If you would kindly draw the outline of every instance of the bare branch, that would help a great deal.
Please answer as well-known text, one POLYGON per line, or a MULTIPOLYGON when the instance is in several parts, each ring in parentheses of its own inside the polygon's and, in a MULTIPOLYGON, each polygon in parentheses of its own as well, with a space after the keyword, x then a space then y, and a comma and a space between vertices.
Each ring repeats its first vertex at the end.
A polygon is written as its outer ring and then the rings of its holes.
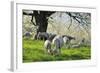
MULTIPOLYGON (((67 14, 79 23, 80 24, 76 27, 80 27, 81 26, 88 34, 88 30, 87 27, 88 29, 88 25, 89 23, 85 20, 89 19, 86 17, 82 17, 84 16, 80 13, 74 13, 66 12, 67 14)), ((90 14, 88 13, 84 13, 88 15, 85 16, 90 16, 90 14)), ((68 25, 71 26, 71 25, 72 24, 68 25)), ((71 20, 71 22, 72 22, 72 21, 71 20)))
POLYGON ((29 13, 23 12, 23 15, 27 15, 32 16, 33 14, 34 13, 29 13))
POLYGON ((34 12, 33 10, 33 14, 31 20, 31 21, 34 26, 36 26, 36 25, 33 21, 34 12))
POLYGON ((70 26, 71 28, 72 22, 72 18, 70 16, 70 24, 68 28, 69 31, 70 26))

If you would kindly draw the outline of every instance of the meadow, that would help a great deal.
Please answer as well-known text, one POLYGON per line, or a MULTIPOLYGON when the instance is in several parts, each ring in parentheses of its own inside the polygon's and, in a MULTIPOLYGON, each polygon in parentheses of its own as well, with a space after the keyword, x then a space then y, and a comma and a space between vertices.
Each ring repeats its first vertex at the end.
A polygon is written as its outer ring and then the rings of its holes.
POLYGON ((23 62, 26 63, 33 62, 37 62, 52 61, 61 61, 68 60, 66 61, 71 60, 84 60, 91 59, 91 47, 87 46, 82 46, 79 48, 70 48, 70 49, 62 47, 61 50, 61 55, 57 56, 53 55, 48 55, 50 54, 45 53, 45 50, 43 44, 44 46, 44 41, 38 40, 27 39, 23 39, 23 62))

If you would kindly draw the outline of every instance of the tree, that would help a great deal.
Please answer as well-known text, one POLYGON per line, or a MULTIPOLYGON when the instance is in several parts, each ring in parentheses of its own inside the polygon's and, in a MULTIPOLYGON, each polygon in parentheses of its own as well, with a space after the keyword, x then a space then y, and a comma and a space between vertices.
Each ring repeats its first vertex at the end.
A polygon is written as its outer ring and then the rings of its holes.
MULTIPOLYGON (((31 10, 33 12, 30 13, 23 11, 23 15, 27 15, 31 16, 31 21, 33 25, 38 27, 36 32, 37 32, 38 35, 38 32, 46 32, 47 30, 48 22, 48 18, 54 19, 52 18, 54 17, 49 17, 54 13, 56 13, 56 11, 45 11, 31 10), (35 23, 33 20, 33 16, 35 19, 35 23)), ((85 30, 83 31, 86 31, 89 36, 90 34, 90 32, 89 31, 91 27, 89 24, 91 24, 91 14, 90 13, 76 12, 63 12, 58 16, 61 17, 62 17, 62 14, 65 13, 70 16, 70 24, 68 28, 66 29, 70 29, 70 28, 72 24, 72 20, 78 21, 77 22, 79 25, 76 27, 80 27, 80 28, 85 30)))
POLYGON ((46 32, 48 24, 48 17, 55 12, 45 11, 37 11, 33 10, 33 13, 27 13, 23 11, 23 15, 28 15, 32 16, 32 17, 31 21, 33 25, 38 27, 37 30, 37 35, 39 31, 40 32, 46 32), (33 22, 33 17, 35 17, 35 20, 36 24, 33 22))

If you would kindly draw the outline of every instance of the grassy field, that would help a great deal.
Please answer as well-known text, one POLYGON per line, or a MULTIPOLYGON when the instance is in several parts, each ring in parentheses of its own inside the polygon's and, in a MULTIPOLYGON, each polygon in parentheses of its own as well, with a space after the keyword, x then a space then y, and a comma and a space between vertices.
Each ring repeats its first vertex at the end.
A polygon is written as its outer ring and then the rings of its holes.
POLYGON ((23 39, 23 61, 24 63, 33 62, 48 61, 56 61, 71 60, 77 60, 90 59, 91 57, 91 51, 90 47, 85 47, 87 46, 83 47, 77 48, 72 48, 68 49, 64 48, 61 49, 61 55, 59 56, 49 55, 45 53, 45 51, 44 46, 43 48, 44 42, 43 41, 35 40, 27 39, 23 39))

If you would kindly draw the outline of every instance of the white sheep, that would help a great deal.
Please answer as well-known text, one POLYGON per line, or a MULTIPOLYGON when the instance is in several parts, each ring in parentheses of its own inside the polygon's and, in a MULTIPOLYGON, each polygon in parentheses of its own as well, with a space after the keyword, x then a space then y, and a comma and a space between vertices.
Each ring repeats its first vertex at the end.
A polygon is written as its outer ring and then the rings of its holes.
POLYGON ((44 43, 44 48, 45 48, 47 53, 50 54, 51 54, 51 42, 48 40, 47 39, 44 43))
POLYGON ((52 49, 53 54, 57 55, 61 54, 61 47, 62 47, 64 42, 63 41, 63 37, 59 35, 55 36, 52 42, 53 48, 52 46, 53 51, 52 49))

